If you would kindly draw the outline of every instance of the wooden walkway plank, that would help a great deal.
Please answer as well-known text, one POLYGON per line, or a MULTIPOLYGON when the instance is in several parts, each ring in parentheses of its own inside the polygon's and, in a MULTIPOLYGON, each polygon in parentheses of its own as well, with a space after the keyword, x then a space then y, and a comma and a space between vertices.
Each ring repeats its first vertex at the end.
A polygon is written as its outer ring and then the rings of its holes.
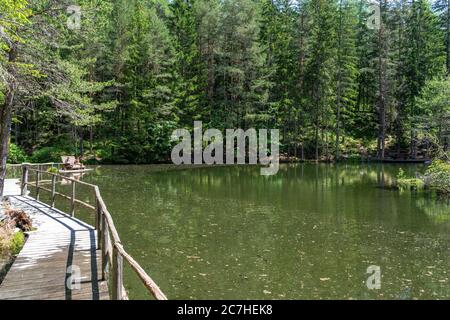
POLYGON ((12 207, 24 210, 33 221, 33 226, 37 230, 30 233, 24 247, 16 259, 0 287, 0 299, 47 300, 84 300, 109 299, 109 295, 107 282, 101 279, 101 253, 97 247, 97 233, 93 227, 43 203, 37 201, 30 197, 24 197, 16 195, 16 191, 11 186, 9 193, 9 197, 12 207), (72 286, 66 286, 72 281, 72 286))
POLYGON ((20 180, 18 179, 5 179, 4 185, 4 189, 3 194, 6 196, 17 196, 21 194, 20 184, 20 180))

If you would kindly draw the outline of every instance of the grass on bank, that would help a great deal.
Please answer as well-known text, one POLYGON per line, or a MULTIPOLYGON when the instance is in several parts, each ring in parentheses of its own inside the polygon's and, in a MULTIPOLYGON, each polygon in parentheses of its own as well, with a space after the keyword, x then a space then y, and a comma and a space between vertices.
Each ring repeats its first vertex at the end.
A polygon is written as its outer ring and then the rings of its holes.
MULTIPOLYGON (((11 233, 7 231, 0 231, 0 254, 12 255, 13 256, 18 254, 22 248, 25 242, 25 236, 23 232, 22 231, 14 232, 11 233)), ((0 225, 0 230, 3 230, 2 225, 0 225)))
POLYGON ((1 283, 8 270, 15 258, 21 252, 26 240, 25 232, 33 230, 31 220, 22 210, 15 210, 10 208, 8 204, 3 203, 1 206, 2 208, 2 216, 4 220, 0 222, 0 283, 1 283))
POLYGON ((2 282, 14 260, 17 255, 19 254, 25 243, 25 234, 21 231, 17 231, 11 227, 8 223, 0 222, 0 283, 2 282))

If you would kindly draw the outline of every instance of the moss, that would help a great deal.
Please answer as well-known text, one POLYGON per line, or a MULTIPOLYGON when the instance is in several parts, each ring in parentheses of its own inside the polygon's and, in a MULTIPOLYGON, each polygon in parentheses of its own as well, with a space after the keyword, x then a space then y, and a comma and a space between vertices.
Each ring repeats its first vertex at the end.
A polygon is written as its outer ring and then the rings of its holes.
POLYGON ((16 232, 13 236, 10 242, 10 252, 12 255, 16 255, 19 254, 24 245, 25 241, 25 236, 23 232, 16 232))

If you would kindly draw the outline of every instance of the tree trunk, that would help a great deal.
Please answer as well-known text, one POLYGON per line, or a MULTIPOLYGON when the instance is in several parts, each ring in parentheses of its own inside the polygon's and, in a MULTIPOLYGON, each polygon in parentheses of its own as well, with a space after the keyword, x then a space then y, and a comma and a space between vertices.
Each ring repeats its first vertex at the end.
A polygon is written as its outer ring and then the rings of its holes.
POLYGON ((8 90, 5 103, 1 106, 0 113, 0 156, 1 162, 0 177, 0 197, 3 197, 4 186, 6 175, 6 167, 9 150, 9 142, 11 130, 11 124, 12 112, 14 96, 15 89, 15 85, 12 85, 8 90))
POLYGON ((319 129, 318 124, 316 124, 315 131, 315 157, 317 163, 319 160, 319 129))
POLYGON ((343 16, 342 9, 342 0, 339 3, 339 23, 338 46, 338 68, 339 68, 338 72, 337 83, 337 97, 336 102, 337 106, 336 123, 336 130, 335 151, 335 162, 339 161, 340 155, 340 132, 341 110, 341 104, 342 72, 342 37, 343 27, 342 14, 343 16))
POLYGON ((335 161, 339 161, 340 159, 340 130, 341 112, 341 107, 339 102, 338 104, 338 109, 336 119, 336 133, 335 152, 335 161))
POLYGON ((93 136, 94 138, 93 126, 90 126, 89 144, 91 156, 93 153, 93 136))
MULTIPOLYGON (((378 35, 378 39, 379 53, 378 59, 379 95, 379 126, 378 149, 378 158, 384 161, 385 157, 385 151, 386 129, 386 106, 387 86, 386 61, 387 57, 386 53, 387 51, 387 47, 385 31, 385 27, 382 22, 378 35)), ((383 9, 382 2, 381 0, 379 3, 380 7, 380 11, 383 9)))
MULTIPOLYGON (((9 151, 9 142, 11 131, 11 124, 13 105, 14 101, 14 97, 16 90, 16 83, 13 77, 9 82, 7 88, 6 93, 5 100, 4 104, 0 108, 0 159, 1 163, 0 174, 0 198, 3 196, 4 186, 6 175, 6 167, 9 151)), ((8 69, 9 72, 12 73, 11 64, 16 60, 17 56, 17 48, 14 43, 9 50, 8 61, 9 62, 8 69)))
POLYGON ((304 143, 302 141, 301 148, 301 160, 304 161, 305 161, 304 147, 304 143))
POLYGON ((447 18, 446 25, 447 23, 446 42, 446 58, 447 72, 447 76, 450 75, 450 1, 447 1, 447 18))
POLYGON ((300 36, 300 40, 299 49, 300 53, 299 58, 299 76, 300 74, 299 81, 299 88, 301 94, 303 92, 304 82, 304 75, 305 55, 305 48, 304 50, 305 44, 304 34, 305 24, 305 15, 303 11, 303 9, 300 18, 300 30, 301 28, 300 36))
POLYGON ((80 134, 79 132, 80 140, 80 157, 83 158, 84 154, 84 131, 83 127, 80 127, 80 134))

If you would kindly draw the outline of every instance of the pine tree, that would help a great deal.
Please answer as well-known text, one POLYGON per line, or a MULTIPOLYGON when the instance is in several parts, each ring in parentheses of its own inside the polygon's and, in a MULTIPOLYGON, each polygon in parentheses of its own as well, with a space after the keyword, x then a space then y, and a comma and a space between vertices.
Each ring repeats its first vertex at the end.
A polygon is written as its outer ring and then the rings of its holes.
POLYGON ((368 29, 368 23, 371 12, 368 12, 367 1, 363 0, 359 0, 357 4, 358 8, 357 15, 358 20, 356 46, 358 60, 357 67, 358 72, 357 83, 357 93, 356 104, 352 122, 353 126, 348 129, 353 137, 370 139, 376 137, 378 133, 377 126, 378 125, 376 113, 377 90, 376 61, 377 52, 376 41, 377 30, 368 29))
POLYGON ((220 47, 220 42, 219 35, 221 19, 221 5, 219 0, 197 0, 193 6, 196 24, 197 37, 197 49, 200 55, 200 66, 198 70, 198 81, 200 82, 205 100, 204 110, 212 126, 217 125, 216 114, 220 99, 217 94, 216 79, 218 76, 218 63, 220 47))
POLYGON ((353 111, 356 98, 356 80, 358 73, 357 67, 356 44, 356 28, 357 24, 355 3, 350 1, 339 0, 339 11, 337 37, 337 53, 335 67, 337 68, 336 75, 336 136, 335 157, 338 161, 340 157, 340 147, 341 129, 345 129, 344 121, 348 119, 349 113, 353 111))
POLYGON ((172 14, 169 20, 171 34, 173 35, 175 46, 179 78, 178 78, 180 94, 179 100, 179 116, 184 126, 190 127, 195 120, 209 121, 206 104, 204 90, 205 83, 201 74, 204 66, 201 61, 201 57, 198 44, 199 37, 195 12, 195 0, 177 0, 172 2, 170 6, 172 14))
MULTIPOLYGON (((266 54, 266 68, 265 72, 268 77, 266 84, 269 91, 269 96, 267 105, 278 114, 278 125, 283 129, 282 140, 284 145, 288 150, 288 154, 292 145, 296 146, 296 127, 298 123, 299 112, 298 91, 297 54, 298 56, 296 26, 297 14, 290 1, 283 0, 281 1, 265 1, 263 7, 263 26, 261 34, 261 42, 266 54)), ((270 115, 266 115, 266 119, 270 119, 270 115)))
POLYGON ((431 79, 441 72, 443 63, 441 36, 439 32, 438 23, 436 17, 431 10, 429 2, 425 0, 414 0, 411 5, 411 9, 406 21, 406 34, 405 38, 406 54, 406 62, 404 79, 405 83, 399 86, 405 85, 406 93, 402 98, 408 109, 410 124, 410 134, 411 156, 415 159, 417 151, 416 149, 417 139, 415 127, 415 117, 418 115, 416 111, 416 100, 427 80, 431 79))
MULTIPOLYGON (((310 17, 310 22, 309 56, 306 62, 305 92, 307 94, 310 105, 309 111, 313 127, 315 148, 315 159, 318 161, 320 157, 320 146, 324 141, 326 150, 329 143, 323 139, 327 140, 327 130, 330 123, 330 117, 331 113, 330 109, 333 91, 332 86, 332 80, 333 76, 332 69, 333 59, 335 56, 335 41, 336 9, 334 3, 324 0, 311 0, 308 4, 307 10, 310 17)), ((326 156, 329 156, 327 152, 326 156)))
POLYGON ((222 5, 222 9, 220 43, 220 51, 217 71, 218 75, 216 82, 220 113, 216 114, 222 119, 226 127, 247 127, 245 115, 252 111, 252 106, 258 96, 259 78, 259 74, 264 63, 264 56, 258 42, 259 38, 259 26, 260 14, 259 7, 251 0, 237 1, 239 0, 225 0, 222 5))
MULTIPOLYGON (((82 25, 80 30, 67 30, 64 3, 56 0, 31 2, 2 0, 0 4, 0 51, 0 103, 3 107, 2 123, 10 123, 9 118, 14 118, 13 139, 29 151, 46 146, 72 145, 73 140, 83 150, 88 132, 91 152, 99 151, 105 161, 124 163, 165 161, 170 150, 170 134, 172 129, 180 127, 190 128, 194 120, 202 120, 206 127, 225 128, 274 127, 282 129, 282 152, 298 156, 300 146, 301 158, 330 159, 333 152, 338 160, 343 144, 365 145, 378 140, 378 158, 388 157, 394 142, 399 153, 408 147, 412 157, 422 135, 418 133, 429 110, 421 95, 431 91, 424 87, 449 70, 449 0, 435 0, 432 8, 428 0, 378 0, 382 17, 380 29, 367 23, 373 15, 366 0, 172 0, 78 0, 82 10, 82 25), (35 110, 13 114, 7 110, 19 110, 21 105, 33 105, 35 110), (31 8, 36 12, 28 19, 31 8)), ((4 124, 1 131, 7 136, 10 128, 4 124)))
POLYGON ((387 107, 389 103, 390 94, 388 90, 389 86, 389 76, 388 72, 389 58, 389 30, 386 23, 388 19, 388 9, 387 0, 379 0, 378 4, 380 9, 381 21, 377 34, 376 42, 377 48, 377 56, 375 64, 377 71, 377 84, 378 88, 377 97, 378 132, 377 151, 377 157, 382 160, 385 160, 386 144, 386 137, 388 124, 387 123, 387 107))
POLYGON ((436 0, 434 4, 434 8, 439 15, 439 19, 441 28, 443 32, 444 38, 445 51, 446 59, 446 63, 447 75, 450 74, 450 0, 436 0))

